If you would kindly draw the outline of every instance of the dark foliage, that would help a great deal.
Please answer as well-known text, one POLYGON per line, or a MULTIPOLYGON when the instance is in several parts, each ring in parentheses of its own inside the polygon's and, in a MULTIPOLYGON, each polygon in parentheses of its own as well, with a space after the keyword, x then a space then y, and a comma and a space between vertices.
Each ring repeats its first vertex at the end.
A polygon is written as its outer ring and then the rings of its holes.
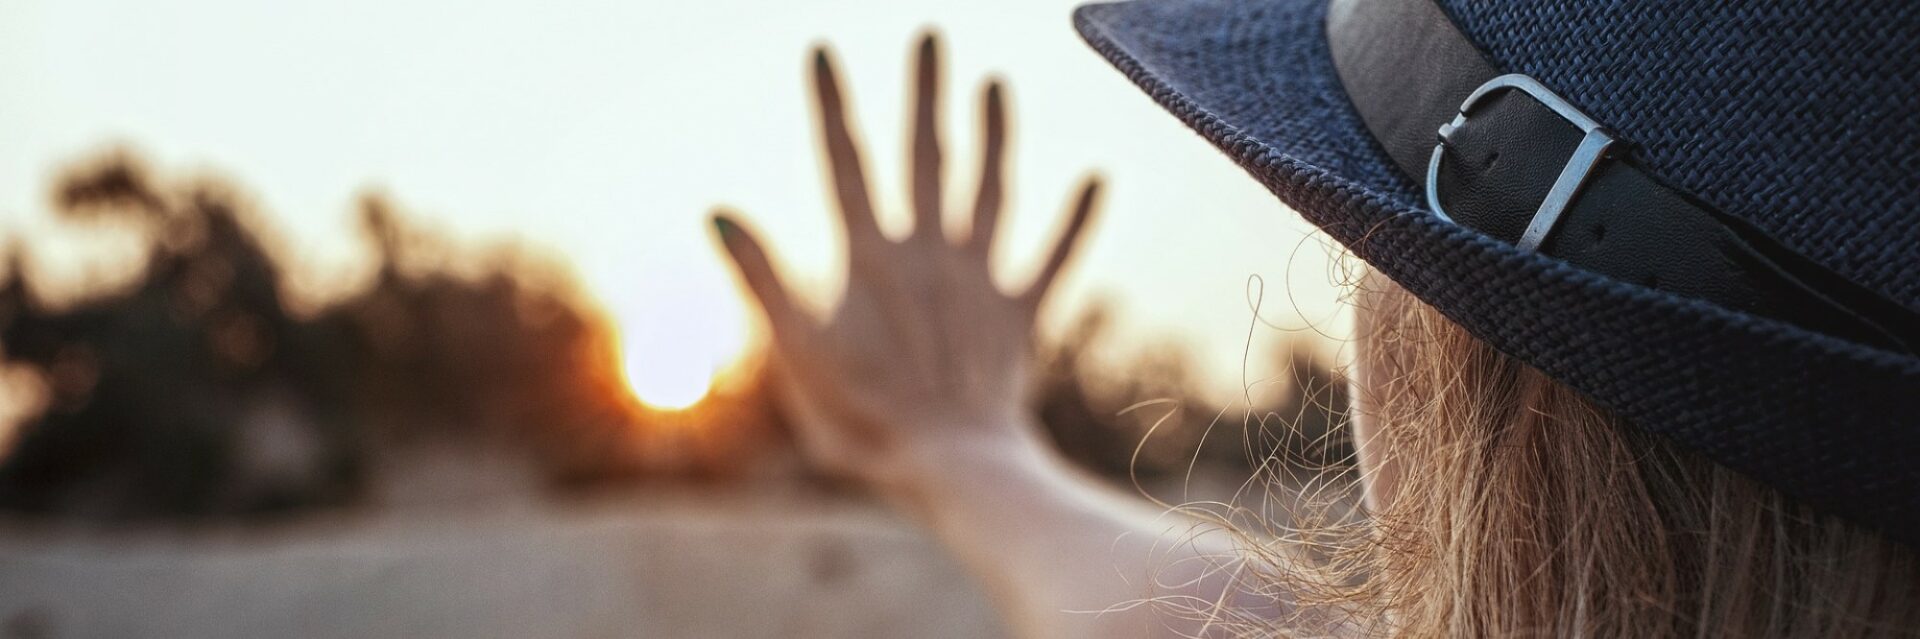
POLYGON ((296 317, 282 298, 283 269, 230 192, 211 184, 159 185, 136 162, 117 155, 73 173, 55 191, 56 210, 68 220, 136 226, 149 241, 146 266, 133 286, 93 297, 71 308, 49 309, 30 293, 17 262, 0 291, 0 341, 10 362, 33 367, 45 382, 46 410, 20 427, 0 467, 0 508, 110 518, 267 513, 294 507, 346 503, 365 491, 374 455, 440 438, 520 448, 556 481, 630 471, 622 440, 640 413, 621 388, 606 326, 575 303, 565 282, 537 282, 503 264, 467 277, 413 254, 424 242, 375 197, 361 204, 363 227, 376 248, 377 272, 370 285, 308 317, 296 317))
POLYGON ((280 271, 255 234, 248 231, 230 198, 209 187, 162 194, 130 160, 116 157, 76 174, 56 191, 57 210, 69 219, 140 224, 152 239, 143 277, 127 289, 65 309, 45 310, 26 287, 17 253, 0 294, 0 340, 10 361, 35 367, 45 382, 45 411, 21 426, 0 469, 0 506, 31 512, 71 511, 103 518, 253 512, 346 500, 358 489, 360 442, 345 411, 348 332, 334 322, 297 321, 286 314, 278 286, 280 271), (292 449, 301 457, 298 468, 249 468, 242 448, 256 442, 236 436, 235 424, 251 420, 274 424, 273 440, 256 445, 292 449))

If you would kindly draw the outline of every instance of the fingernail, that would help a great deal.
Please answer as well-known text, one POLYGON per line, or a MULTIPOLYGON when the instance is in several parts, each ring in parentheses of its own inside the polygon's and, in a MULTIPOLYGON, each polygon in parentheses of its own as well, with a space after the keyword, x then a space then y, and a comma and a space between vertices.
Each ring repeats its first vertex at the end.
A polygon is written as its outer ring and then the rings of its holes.
POLYGON ((729 239, 739 231, 738 225, 726 216, 719 214, 714 214, 711 219, 718 235, 724 241, 729 239))

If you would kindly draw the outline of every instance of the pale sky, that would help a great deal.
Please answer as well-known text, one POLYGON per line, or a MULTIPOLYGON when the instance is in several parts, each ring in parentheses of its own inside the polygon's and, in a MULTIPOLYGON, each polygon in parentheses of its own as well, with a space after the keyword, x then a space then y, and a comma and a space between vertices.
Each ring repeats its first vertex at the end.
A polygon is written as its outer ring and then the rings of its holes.
MULTIPOLYGON (((655 370, 640 390, 668 394, 732 360, 751 338, 752 322, 709 238, 705 214, 718 203, 735 207, 768 237, 796 279, 831 295, 840 247, 816 158, 804 80, 809 44, 832 42, 865 139, 876 198, 899 222, 907 54, 919 28, 937 24, 947 36, 947 145, 956 205, 972 180, 976 88, 987 72, 1008 78, 1014 125, 1011 203, 1002 240, 1009 283, 1023 280, 1079 177, 1096 168, 1108 177, 1107 206, 1047 319, 1056 328, 1096 295, 1117 301, 1123 337, 1136 342, 1170 336, 1191 346, 1202 372, 1223 390, 1235 387, 1250 319, 1245 287, 1251 274, 1267 281, 1265 318, 1285 327, 1345 331, 1319 236, 1209 145, 1166 114, 1083 44, 1069 23, 1072 1, 996 0, 960 3, 907 0, 612 2, 505 0, 188 0, 0 0, 0 226, 26 236, 50 273, 101 259, 125 246, 80 241, 51 228, 46 189, 59 167, 110 145, 126 144, 174 176, 210 173, 231 178, 264 208, 309 274, 349 273, 360 258, 350 213, 356 194, 378 187, 431 226, 474 240, 512 236, 567 260, 622 327, 628 356, 655 370)), ((1258 361, 1282 334, 1262 329, 1253 346, 1258 361)))

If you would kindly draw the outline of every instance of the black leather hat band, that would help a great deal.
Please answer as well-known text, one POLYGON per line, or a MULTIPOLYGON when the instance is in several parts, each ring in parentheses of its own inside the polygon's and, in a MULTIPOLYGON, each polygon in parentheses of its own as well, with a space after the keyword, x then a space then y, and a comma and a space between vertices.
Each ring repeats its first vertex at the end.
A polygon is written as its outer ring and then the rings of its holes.
POLYGON ((1785 249, 1762 232, 1658 181, 1634 163, 1629 145, 1544 86, 1522 75, 1505 75, 1429 0, 1330 0, 1327 33, 1335 70, 1362 121, 1397 166, 1426 192, 1436 214, 1527 250, 1535 250, 1603 275, 1882 348, 1913 353, 1920 344, 1920 321, 1907 308, 1882 298, 1785 249))

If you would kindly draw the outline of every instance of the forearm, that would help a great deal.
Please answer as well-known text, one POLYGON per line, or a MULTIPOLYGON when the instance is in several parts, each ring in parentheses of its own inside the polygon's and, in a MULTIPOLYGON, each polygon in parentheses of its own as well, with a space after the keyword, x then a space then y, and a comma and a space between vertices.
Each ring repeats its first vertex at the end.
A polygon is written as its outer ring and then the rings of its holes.
POLYGON ((931 475, 914 482, 907 496, 913 510, 985 586, 1018 633, 1036 638, 1197 636, 1204 632, 1216 606, 1239 610, 1251 602, 1234 599, 1243 567, 1228 532, 1099 485, 1074 470, 1039 442, 995 440, 945 447, 937 464, 926 464, 931 475))

